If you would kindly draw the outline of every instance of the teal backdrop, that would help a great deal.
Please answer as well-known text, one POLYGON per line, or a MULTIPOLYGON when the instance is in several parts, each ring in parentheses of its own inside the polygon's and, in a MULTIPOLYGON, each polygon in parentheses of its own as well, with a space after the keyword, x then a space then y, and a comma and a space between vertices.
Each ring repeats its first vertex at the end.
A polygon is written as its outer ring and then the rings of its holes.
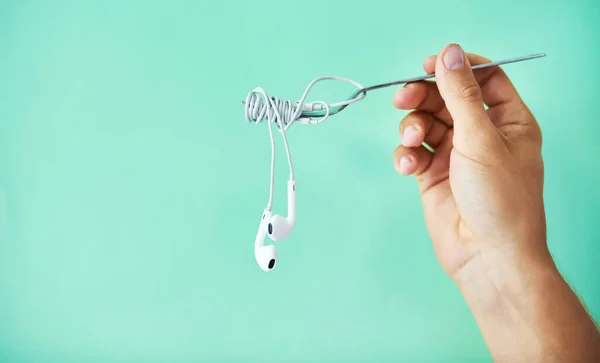
MULTIPOLYGON (((496 60, 546 51, 548 57, 504 67, 543 127, 549 243, 559 267, 596 319, 600 318, 598 206, 600 202, 598 87, 600 56, 600 9, 596 1, 427 1, 62 1, 2 1, 0 5, 0 356, 2 362, 462 362, 491 362, 491 358, 472 316, 455 286, 437 264, 425 226, 415 180, 398 175, 392 164, 391 153, 399 143, 398 124, 405 113, 391 107, 393 89, 380 90, 319 126, 294 125, 288 133, 297 178, 298 222, 292 235, 279 245, 279 265, 273 273, 263 273, 254 262, 253 244, 260 215, 268 200, 270 148, 266 124, 247 124, 240 102, 253 87, 262 86, 272 95, 296 101, 312 78, 324 75, 346 76, 368 85, 422 74, 421 61, 451 42, 496 60)), ((276 134, 278 151, 274 209, 285 214, 287 166, 280 137, 276 134)), ((353 88, 326 81, 315 89, 309 99, 333 102, 349 95, 353 88)))

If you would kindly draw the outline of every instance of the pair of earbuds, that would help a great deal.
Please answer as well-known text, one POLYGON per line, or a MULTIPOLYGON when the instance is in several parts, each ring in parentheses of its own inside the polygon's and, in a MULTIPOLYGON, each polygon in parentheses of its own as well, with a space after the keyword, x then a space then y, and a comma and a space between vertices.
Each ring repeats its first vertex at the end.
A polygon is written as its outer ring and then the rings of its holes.
POLYGON ((277 99, 269 97, 262 88, 256 88, 248 94, 245 104, 247 119, 258 123, 265 119, 267 120, 271 144, 271 165, 270 196, 268 204, 262 214, 257 233, 254 246, 254 253, 257 264, 264 271, 270 271, 274 269, 277 262, 277 248, 273 244, 265 245, 266 235, 274 242, 282 241, 290 235, 296 223, 296 186, 289 145, 285 133, 287 120, 298 118, 301 108, 289 102, 281 102, 277 99), (287 205, 288 211, 287 218, 272 212, 274 181, 275 157, 275 144, 273 134, 273 123, 277 126, 282 135, 287 155, 290 174, 287 189, 287 205))
POLYGON ((283 240, 289 236, 295 226, 296 220, 296 185, 294 179, 288 181, 287 195, 288 195, 287 201, 288 215, 284 217, 278 214, 273 214, 270 208, 264 209, 260 222, 255 241, 254 250, 256 261, 263 271, 270 271, 274 269, 277 259, 277 248, 274 244, 265 245, 265 239, 267 234, 273 242, 277 242, 283 240))
POLYGON ((304 103, 307 97, 308 92, 317 82, 328 79, 339 80, 353 84, 359 89, 363 89, 361 85, 351 80, 339 77, 321 77, 312 81, 308 86, 300 100, 296 102, 284 101, 276 97, 271 97, 260 87, 256 88, 249 92, 246 101, 241 103, 245 106, 246 120, 257 124, 265 120, 267 120, 271 144, 271 165, 270 198, 267 206, 262 213, 254 245, 254 251, 256 262, 263 271, 272 271, 276 266, 278 255, 276 246, 272 244, 265 245, 266 235, 274 242, 282 241, 287 238, 293 230, 296 223, 296 184, 294 178, 294 172, 286 132, 293 123, 308 124, 318 124, 324 121, 332 114, 339 112, 339 109, 364 98, 364 94, 353 97, 351 99, 330 105, 322 101, 316 101, 309 103, 304 103), (273 214, 272 209, 274 182, 275 154, 275 146, 273 134, 273 123, 277 127, 282 135, 287 155, 290 174, 287 187, 287 218, 277 214, 273 214))

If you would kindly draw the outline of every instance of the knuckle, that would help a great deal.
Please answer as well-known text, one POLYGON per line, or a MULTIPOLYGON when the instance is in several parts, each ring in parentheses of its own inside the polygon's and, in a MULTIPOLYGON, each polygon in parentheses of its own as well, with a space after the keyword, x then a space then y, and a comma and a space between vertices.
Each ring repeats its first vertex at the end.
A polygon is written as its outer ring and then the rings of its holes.
POLYGON ((456 94, 459 98, 463 99, 468 102, 482 102, 481 89, 477 83, 468 83, 470 84, 463 85, 457 88, 456 94))

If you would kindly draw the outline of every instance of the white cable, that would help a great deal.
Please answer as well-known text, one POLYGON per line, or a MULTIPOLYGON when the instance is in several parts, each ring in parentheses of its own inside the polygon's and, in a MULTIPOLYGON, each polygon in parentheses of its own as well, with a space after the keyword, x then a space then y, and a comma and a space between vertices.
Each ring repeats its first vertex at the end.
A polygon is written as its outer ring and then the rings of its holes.
POLYGON ((358 97, 339 102, 332 104, 328 104, 323 101, 316 101, 309 103, 304 103, 307 97, 309 92, 316 83, 325 80, 335 80, 345 82, 351 84, 359 89, 365 89, 362 85, 353 80, 347 78, 335 76, 323 76, 315 79, 308 84, 300 100, 294 103, 290 101, 283 101, 276 97, 269 98, 263 88, 257 88, 249 92, 245 103, 245 112, 246 120, 257 124, 263 121, 264 118, 270 119, 274 116, 278 116, 278 123, 283 124, 285 131, 295 122, 307 124, 318 124, 325 121, 329 116, 330 109, 351 104, 359 101, 366 97, 366 93, 361 93, 358 97), (303 117, 302 113, 321 111, 326 111, 322 118, 316 120, 309 117, 303 117), (274 103, 267 103, 265 99, 270 99, 274 103))
POLYGON ((267 211, 272 209, 274 183, 275 155, 275 146, 272 128, 272 124, 276 123, 282 135, 287 155, 290 174, 290 180, 294 180, 294 174, 289 145, 286 136, 287 129, 295 122, 306 124, 318 124, 327 120, 330 115, 330 110, 337 107, 344 106, 360 101, 366 96, 366 93, 361 93, 358 97, 335 103, 330 105, 323 101, 316 101, 304 104, 310 90, 317 82, 325 80, 337 80, 352 84, 359 89, 365 89, 362 85, 350 79, 336 76, 327 76, 317 78, 310 82, 300 100, 294 103, 290 101, 283 101, 276 97, 269 97, 267 93, 260 87, 254 89, 248 93, 245 103, 244 103, 246 121, 258 124, 266 119, 268 123, 272 154, 271 161, 270 193, 267 211), (326 111, 320 118, 315 119, 309 115, 303 115, 303 113, 326 111))

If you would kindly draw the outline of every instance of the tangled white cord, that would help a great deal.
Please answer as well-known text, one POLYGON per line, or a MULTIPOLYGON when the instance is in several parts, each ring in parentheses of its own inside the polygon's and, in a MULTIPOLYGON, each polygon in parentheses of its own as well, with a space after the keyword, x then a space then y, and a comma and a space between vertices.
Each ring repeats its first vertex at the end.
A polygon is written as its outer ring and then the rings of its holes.
POLYGON ((323 122, 330 117, 332 109, 343 107, 362 100, 366 95, 366 93, 357 93, 357 97, 352 97, 346 100, 332 104, 328 104, 323 101, 316 101, 309 103, 304 103, 310 90, 317 82, 325 80, 337 80, 351 84, 361 90, 365 87, 350 79, 341 77, 331 76, 326 76, 317 78, 310 82, 300 100, 296 102, 284 101, 276 97, 271 97, 261 88, 256 88, 249 92, 244 103, 246 121, 258 124, 265 120, 268 122, 272 156, 271 159, 271 170, 270 195, 267 210, 271 210, 272 206, 274 183, 275 153, 275 146, 272 128, 274 122, 283 136, 290 172, 290 180, 294 180, 293 166, 286 136, 286 132, 292 124, 296 123, 309 124, 318 124, 323 122))
POLYGON ((316 101, 308 103, 304 103, 312 87, 317 83, 324 80, 335 80, 345 82, 351 84, 359 89, 365 89, 362 85, 348 78, 333 76, 326 76, 317 78, 310 82, 299 101, 293 102, 289 100, 284 101, 276 97, 269 97, 265 91, 261 88, 256 88, 248 93, 245 103, 245 112, 246 120, 257 124, 261 122, 265 119, 276 122, 281 131, 286 131, 295 122, 307 124, 317 124, 326 120, 330 115, 331 109, 351 104, 361 100, 367 95, 363 93, 356 97, 332 104, 328 104, 323 101, 316 101))

